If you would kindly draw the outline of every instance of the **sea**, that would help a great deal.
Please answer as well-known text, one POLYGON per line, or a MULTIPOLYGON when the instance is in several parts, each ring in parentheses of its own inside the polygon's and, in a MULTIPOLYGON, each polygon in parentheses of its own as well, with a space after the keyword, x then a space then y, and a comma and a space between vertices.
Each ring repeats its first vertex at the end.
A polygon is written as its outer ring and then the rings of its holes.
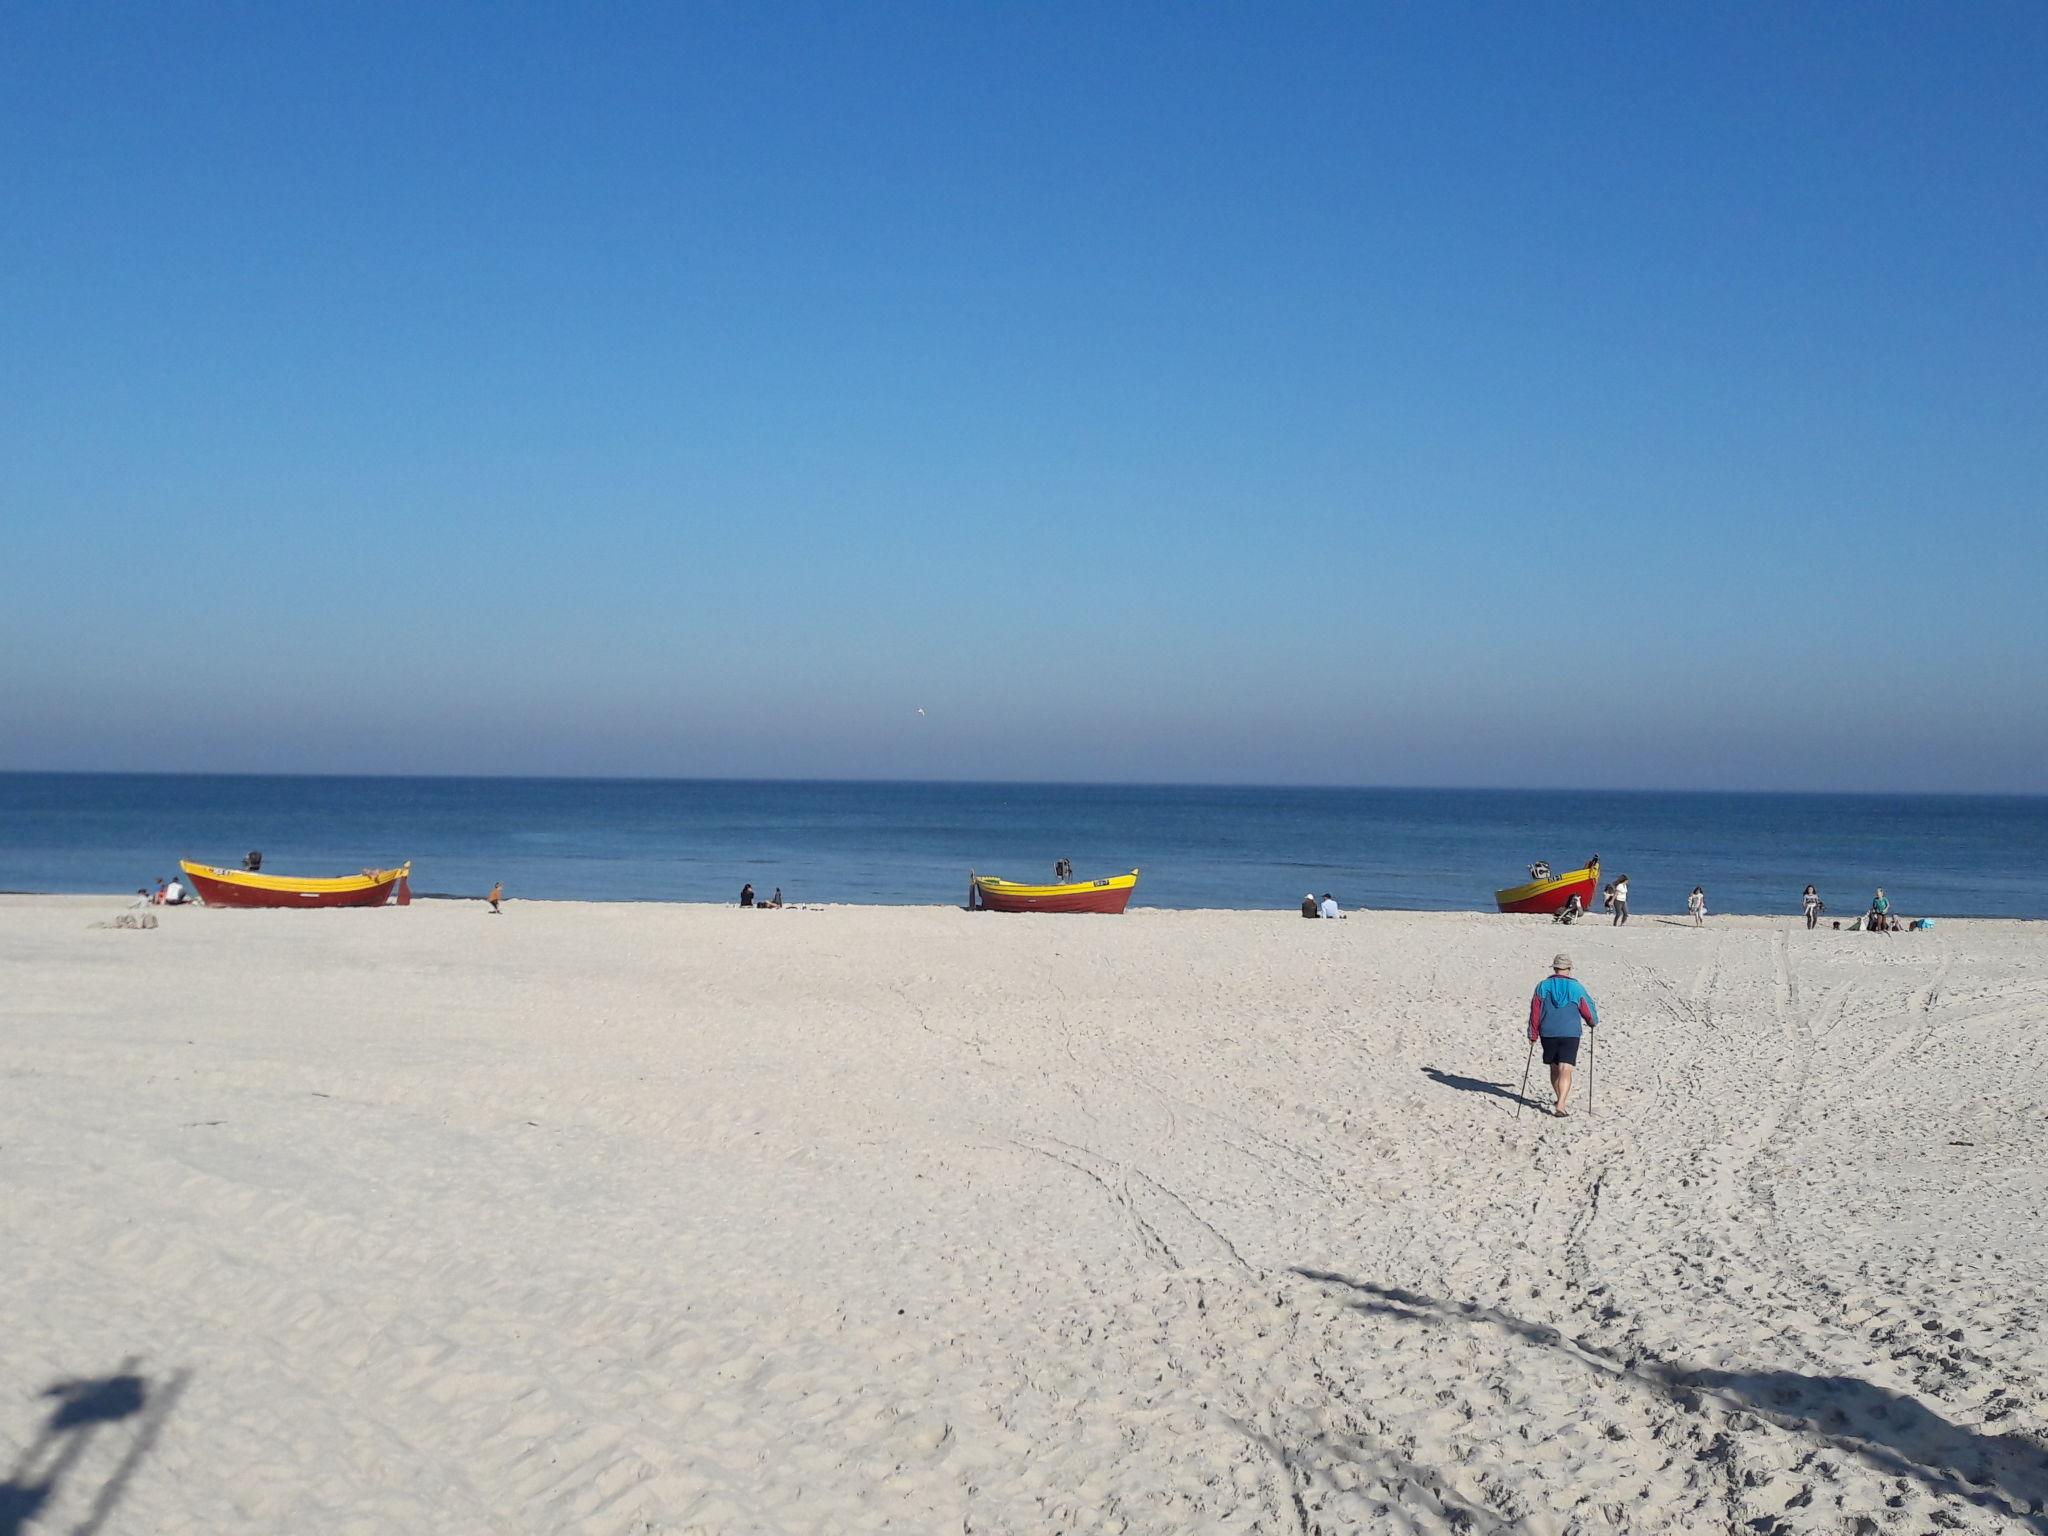
POLYGON ((1063 857, 1082 878, 1142 869, 1134 906, 1294 910, 1305 893, 1332 893, 1345 908, 1491 910, 1494 890, 1522 882, 1536 859, 1564 872, 1598 853, 1608 874, 1630 876, 1633 914, 1682 913, 1693 885, 1704 886, 1710 912, 1793 914, 1811 881, 1837 916, 1859 913, 1880 885, 1906 915, 2048 918, 2048 797, 1134 785, 0 773, 0 892, 126 893, 175 875, 179 857, 232 867, 257 848, 267 871, 322 877, 412 861, 414 895, 476 897, 500 881, 511 899, 732 902, 746 883, 795 903, 964 904, 970 872, 1045 881, 1063 857))

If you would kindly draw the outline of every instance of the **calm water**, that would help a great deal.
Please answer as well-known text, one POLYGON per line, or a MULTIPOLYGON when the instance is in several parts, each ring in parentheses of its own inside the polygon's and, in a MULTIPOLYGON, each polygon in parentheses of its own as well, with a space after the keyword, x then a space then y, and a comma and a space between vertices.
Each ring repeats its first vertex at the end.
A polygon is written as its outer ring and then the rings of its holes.
POLYGON ((2048 798, 1918 797, 1032 785, 0 774, 0 891, 119 892, 174 874, 178 856, 229 865, 259 847, 270 870, 320 876, 413 859, 415 892, 477 895, 499 879, 513 898, 731 900, 748 879, 764 894, 779 884, 792 902, 960 903, 970 868, 1011 878, 1047 878, 1062 855, 1084 876, 1143 867, 1137 905, 1290 909, 1310 889, 1362 907, 1489 910, 1494 888, 1520 882, 1539 856, 1562 871, 1597 850, 1610 873, 1629 873, 1636 913, 1679 913, 1693 884, 1704 884, 1712 912, 1794 912, 1803 884, 1814 881, 1835 914, 1854 914, 1882 884, 1904 914, 2048 917, 2048 798))

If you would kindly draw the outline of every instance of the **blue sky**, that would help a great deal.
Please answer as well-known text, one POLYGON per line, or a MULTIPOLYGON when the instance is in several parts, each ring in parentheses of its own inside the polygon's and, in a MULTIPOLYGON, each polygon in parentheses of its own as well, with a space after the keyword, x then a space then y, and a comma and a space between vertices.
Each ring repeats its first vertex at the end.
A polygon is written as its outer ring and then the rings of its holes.
POLYGON ((770 6, 108 7, 10 6, 0 34, 0 768, 566 773, 2046 791, 2048 412, 2048 12, 2037 6, 770 6))

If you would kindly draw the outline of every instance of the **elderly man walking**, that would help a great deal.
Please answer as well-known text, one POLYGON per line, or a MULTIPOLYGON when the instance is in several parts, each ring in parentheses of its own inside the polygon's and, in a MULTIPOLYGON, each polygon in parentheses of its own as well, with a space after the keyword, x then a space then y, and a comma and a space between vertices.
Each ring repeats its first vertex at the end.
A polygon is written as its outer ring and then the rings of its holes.
POLYGON ((1582 1029, 1598 1025, 1597 1010, 1589 993, 1572 975, 1573 961, 1568 953, 1554 955, 1552 974, 1536 986, 1529 1009, 1529 1035, 1532 1042, 1540 1040, 1555 1099, 1554 1116, 1567 1116, 1582 1029))

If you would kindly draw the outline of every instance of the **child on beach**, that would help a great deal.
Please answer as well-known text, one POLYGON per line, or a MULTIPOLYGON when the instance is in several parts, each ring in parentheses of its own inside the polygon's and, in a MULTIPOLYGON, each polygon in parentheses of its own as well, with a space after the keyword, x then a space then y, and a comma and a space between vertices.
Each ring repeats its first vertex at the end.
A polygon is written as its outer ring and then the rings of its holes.
POLYGON ((1802 906, 1807 928, 1811 930, 1816 927, 1819 916, 1824 909, 1824 904, 1818 896, 1814 884, 1807 884, 1802 895, 1802 906))
POLYGON ((1688 897, 1688 909, 1694 920, 1696 927, 1704 925, 1705 901, 1703 887, 1695 886, 1688 897))
POLYGON ((502 882, 495 882, 487 897, 491 913, 498 915, 501 911, 501 902, 503 898, 502 882))

